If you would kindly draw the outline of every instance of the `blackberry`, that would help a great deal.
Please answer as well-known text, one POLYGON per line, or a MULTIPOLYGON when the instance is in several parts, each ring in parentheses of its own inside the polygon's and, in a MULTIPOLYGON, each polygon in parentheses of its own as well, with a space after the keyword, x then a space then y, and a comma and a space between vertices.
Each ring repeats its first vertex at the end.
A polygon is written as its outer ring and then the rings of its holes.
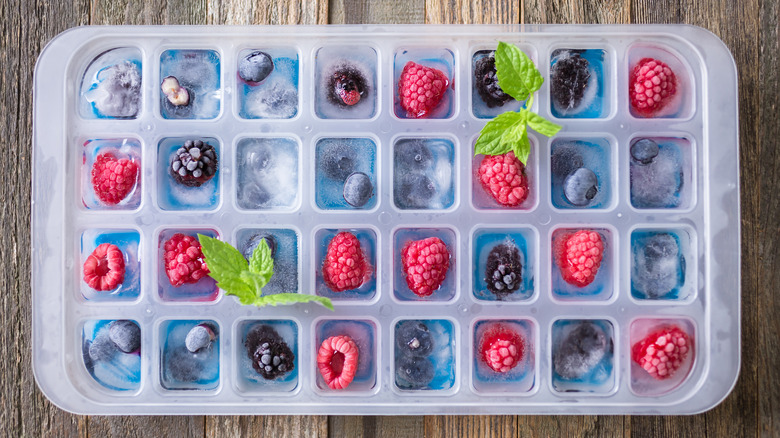
MULTIPOLYGON (((495 59, 495 52, 491 51, 484 56, 476 60, 474 71, 477 92, 489 108, 502 106, 508 101, 513 99, 507 94, 500 88, 496 74, 495 59)), ((487 51, 478 52, 479 55, 487 51)))
POLYGON ((187 140, 182 147, 177 150, 172 158, 169 170, 174 179, 181 184, 190 187, 198 187, 213 178, 217 170, 218 162, 216 149, 211 145, 200 140, 187 140))
POLYGON ((333 104, 344 107, 352 106, 358 103, 362 98, 366 96, 369 90, 364 76, 359 69, 351 65, 345 65, 335 69, 328 79, 327 94, 328 100, 333 104))
POLYGON ((238 74, 241 79, 252 85, 260 82, 267 78, 270 75, 274 68, 274 64, 270 55, 261 51, 253 51, 240 59, 238 65, 238 74))
POLYGON ((398 171, 405 172, 412 170, 424 170, 430 167, 433 162, 433 156, 430 148, 426 145, 424 140, 418 139, 403 140, 397 143, 395 149, 395 160, 398 171))
POLYGON ((135 322, 128 320, 116 320, 110 324, 108 331, 108 337, 116 346, 120 350, 125 353, 131 353, 140 349, 141 343, 141 332, 139 327, 135 322))
POLYGON ((427 358, 423 357, 405 356, 397 357, 396 364, 396 383, 399 388, 406 389, 424 389, 432 382, 435 375, 433 363, 427 358))
POLYGON ((578 106, 582 101, 590 78, 589 63, 586 59, 581 57, 579 52, 572 51, 565 51, 559 54, 553 56, 559 59, 551 66, 551 91, 553 102, 561 109, 572 109, 578 106))
POLYGON ((488 255, 485 274, 485 280, 489 291, 495 294, 498 298, 502 298, 518 290, 522 283, 522 260, 519 249, 512 243, 507 242, 499 244, 493 247, 488 255))
POLYGON ((573 379, 581 377, 595 368, 601 361, 607 353, 612 351, 612 341, 601 327, 590 322, 579 322, 562 341, 554 355, 553 359, 555 372, 564 379, 573 379))
POLYGON ((250 260, 255 250, 259 245, 261 240, 265 240, 269 248, 271 253, 271 257, 274 258, 276 253, 277 246, 276 241, 273 236, 267 233, 259 233, 250 237, 248 241, 243 245, 241 252, 245 259, 250 260))
POLYGON ((630 153, 633 160, 640 164, 646 165, 652 163, 659 153, 659 147, 657 143, 651 139, 643 138, 633 143, 630 148, 630 153))
POLYGON ((434 347, 434 343, 432 335, 426 325, 420 321, 408 320, 401 323, 397 326, 395 339, 397 348, 400 354, 420 357, 424 357, 430 355, 434 347))
POLYGON ((420 209, 427 208, 431 200, 435 195, 437 191, 433 181, 425 175, 421 173, 404 173, 397 179, 395 191, 395 202, 398 207, 406 209, 420 209))
POLYGON ((248 332, 245 344, 249 358, 251 359, 253 368, 265 379, 272 380, 293 370, 295 355, 287 344, 281 337, 272 327, 265 325, 256 325, 248 332))
POLYGON ((562 181, 572 173, 578 169, 583 167, 584 163, 582 156, 576 147, 570 144, 565 144, 556 148, 551 157, 551 169, 553 178, 557 181, 562 181))
POLYGON ((579 168, 572 173, 565 179, 564 186, 564 195, 567 201, 576 206, 586 206, 591 202, 598 192, 598 180, 596 174, 588 168, 579 168))
POLYGON ((358 208, 362 207, 370 200, 373 195, 373 185, 368 175, 361 172, 356 172, 349 175, 344 183, 343 192, 343 198, 350 206, 358 208))

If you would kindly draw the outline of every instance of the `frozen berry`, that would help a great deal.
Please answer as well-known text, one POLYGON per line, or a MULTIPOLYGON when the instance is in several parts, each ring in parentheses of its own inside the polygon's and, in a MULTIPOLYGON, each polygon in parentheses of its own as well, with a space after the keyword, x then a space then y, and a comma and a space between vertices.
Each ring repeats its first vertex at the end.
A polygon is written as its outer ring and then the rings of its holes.
POLYGON ((640 164, 646 165, 652 163, 659 153, 659 147, 657 143, 651 139, 643 138, 633 143, 630 148, 630 153, 633 160, 640 164))
POLYGON ((186 283, 196 283, 202 278, 208 275, 209 271, 202 252, 200 244, 196 238, 191 236, 177 233, 164 243, 164 262, 165 270, 170 282, 174 287, 178 287, 186 283))
POLYGON ((589 169, 585 168, 579 168, 572 173, 565 179, 563 187, 564 195, 567 201, 576 206, 586 206, 591 202, 598 192, 598 180, 595 173, 589 169))
POLYGON ((242 254, 247 261, 250 260, 255 250, 260 244, 262 240, 266 240, 266 245, 269 247, 272 259, 276 254, 277 245, 274 237, 267 233, 257 233, 259 234, 252 235, 247 242, 243 245, 242 250, 242 254))
POLYGON ((115 245, 107 243, 103 243, 96 248, 87 258, 83 266, 84 274, 84 281, 89 287, 98 291, 107 291, 115 289, 124 282, 125 268, 125 260, 122 251, 115 245))
POLYGON ((439 289, 446 277, 450 264, 450 253, 445 243, 437 237, 431 237, 416 241, 411 241, 405 244, 402 250, 402 259, 403 271, 408 287, 412 292, 421 297, 429 296, 439 289))
POLYGON ((554 370, 563 379, 573 379, 581 377, 595 368, 601 361, 608 351, 612 352, 612 341, 599 325, 588 322, 581 322, 573 328, 558 346, 553 355, 554 370))
POLYGON ((647 117, 652 116, 667 105, 676 92, 677 83, 676 76, 669 66, 658 60, 651 58, 642 58, 634 67, 631 73, 629 91, 631 105, 639 115, 647 117))
POLYGON ((443 98, 449 84, 449 80, 444 73, 436 69, 420 65, 410 60, 404 67, 399 80, 398 89, 401 107, 407 112, 407 116, 413 118, 421 118, 430 114, 439 104, 443 98))
POLYGON ((91 343, 88 349, 88 354, 92 361, 110 361, 117 352, 117 347, 109 338, 109 337, 105 331, 100 331, 91 343))
POLYGON ((161 89, 167 100, 170 104, 176 107, 186 106, 190 104, 192 94, 186 87, 182 86, 177 78, 172 76, 165 77, 161 84, 161 89))
POLYGON ((590 78, 589 62, 578 53, 574 51, 564 51, 559 54, 554 54, 556 60, 551 69, 551 92, 553 101, 556 106, 562 110, 569 110, 578 107, 582 101, 590 78))
POLYGON ((479 55, 486 54, 475 62, 474 74, 476 89, 479 95, 489 108, 499 106, 503 106, 507 101, 512 100, 512 97, 505 93, 499 86, 495 64, 495 51, 481 51, 476 54, 479 55))
POLYGON ((294 364, 295 356, 289 346, 271 326, 265 325, 256 325, 248 332, 245 344, 249 358, 251 359, 253 368, 264 378, 270 380, 274 379, 287 373, 294 369, 294 364))
POLYGON ((529 192, 528 180, 525 174, 525 166, 515 156, 513 152, 509 152, 501 155, 488 155, 483 158, 478 169, 478 178, 484 189, 500 204, 504 206, 514 207, 518 206, 524 202, 528 196, 529 192))
POLYGON ((567 283, 580 287, 585 287, 593 282, 599 269, 604 253, 604 243, 600 233, 590 230, 580 230, 561 237, 558 244, 559 257, 558 261, 562 276, 567 283))
POLYGON ((241 58, 238 65, 238 74, 240 78, 251 85, 254 85, 264 80, 270 75, 274 68, 274 64, 270 55, 261 51, 252 51, 252 52, 241 58))
POLYGON ((203 349, 210 347, 212 342, 216 339, 216 328, 214 325, 207 323, 201 323, 190 329, 185 338, 185 345, 188 351, 192 353, 195 353, 203 349))
POLYGON ((358 366, 359 354, 358 348, 354 341, 348 336, 340 335, 342 336, 333 336, 324 340, 320 346, 317 356, 317 365, 321 375, 328 386, 332 389, 344 389, 348 387, 354 378, 358 366))
POLYGON ((662 297, 673 291, 684 277, 685 265, 685 259, 681 256, 678 242, 675 236, 669 233, 657 233, 644 240, 641 245, 634 253, 632 280, 632 287, 644 294, 645 298, 653 299, 662 297))
POLYGON ((345 144, 336 144, 336 145, 324 151, 321 156, 321 168, 327 177, 339 181, 345 181, 347 177, 355 171, 355 151, 345 144))
POLYGON ((202 361, 198 360, 197 354, 194 354, 187 350, 185 346, 180 346, 174 348, 165 355, 164 359, 167 370, 173 379, 180 382, 194 382, 200 379, 203 372, 203 366, 202 361))
POLYGON ((688 354, 692 351, 693 345, 689 336, 679 327, 673 325, 664 327, 650 334, 632 347, 631 359, 654 378, 660 380, 670 378, 682 365, 688 354))
POLYGON ((92 101, 95 107, 102 115, 110 117, 127 118, 135 117, 138 113, 141 101, 141 73, 139 67, 134 63, 126 60, 101 70, 98 74, 98 85, 91 93, 87 93, 87 98, 92 101))
POLYGON ((433 164, 433 155, 431 150, 426 144, 425 140, 419 139, 406 139, 398 142, 395 147, 395 164, 397 172, 408 172, 411 170, 426 170, 433 164))
POLYGON ((329 242, 325 259, 322 270, 325 285, 334 292, 341 292, 358 288, 370 278, 372 269, 362 249, 359 241, 354 234, 347 232, 339 232, 329 242))
POLYGON ((424 174, 415 172, 403 173, 397 177, 394 193, 395 204, 400 208, 407 209, 423 209, 429 207, 437 191, 436 187, 433 181, 424 174))
POLYGON ((490 367, 494 371, 501 373, 505 373, 516 367, 523 360, 525 348, 525 342, 520 335, 511 329, 503 325, 497 325, 487 330, 480 341, 479 347, 480 359, 490 367))
POLYGON ((399 388, 404 389, 424 389, 432 382, 435 375, 434 365, 429 358, 402 355, 396 359, 396 383, 399 388))
POLYGON ((577 148, 569 143, 556 148, 551 157, 551 171, 554 179, 561 182, 572 173, 576 170, 584 166, 584 162, 582 156, 577 148))
POLYGON ((434 348, 434 342, 433 337, 428 328, 422 321, 408 320, 397 325, 395 338, 397 349, 400 354, 420 357, 424 357, 430 355, 434 348))
POLYGON ((98 155, 93 165, 91 172, 91 180, 93 189, 97 197, 106 204, 111 205, 116 205, 128 197, 136 186, 139 172, 139 167, 137 163, 130 159, 124 158, 120 159, 111 153, 107 152, 98 155))
POLYGON ((358 103, 369 91, 366 80, 360 70, 354 66, 350 65, 345 65, 336 69, 329 78, 328 85, 328 98, 331 103, 344 107, 352 106, 358 103))
POLYGON ((512 243, 502 243, 493 247, 489 253, 487 259, 485 274, 485 279, 488 290, 494 294, 500 299, 520 289, 522 282, 522 260, 520 252, 517 246, 512 243))
POLYGON ((140 328, 135 322, 128 320, 116 320, 110 324, 108 332, 109 339, 115 344, 118 349, 125 353, 131 353, 139 350, 141 345, 141 333, 140 328))
POLYGON ((179 183, 189 187, 198 187, 205 183, 214 177, 217 171, 218 165, 218 159, 216 149, 211 145, 200 140, 187 140, 173 155, 169 169, 172 176, 179 183))
POLYGON ((374 191, 373 185, 369 176, 362 172, 356 172, 349 175, 344 183, 343 192, 343 198, 351 207, 360 208, 367 204, 373 195, 374 191))

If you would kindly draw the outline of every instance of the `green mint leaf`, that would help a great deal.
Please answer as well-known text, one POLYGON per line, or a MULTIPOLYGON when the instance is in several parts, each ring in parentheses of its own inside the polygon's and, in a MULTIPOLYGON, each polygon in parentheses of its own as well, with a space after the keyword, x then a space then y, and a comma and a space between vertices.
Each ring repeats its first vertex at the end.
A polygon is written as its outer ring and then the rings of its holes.
POLYGON ((529 112, 528 119, 528 125, 537 132, 547 137, 551 137, 557 134, 563 126, 554 123, 547 120, 543 117, 535 113, 529 112))
POLYGON ((508 152, 512 149, 513 137, 516 133, 517 126, 522 125, 524 129, 526 123, 525 116, 520 113, 514 112, 505 112, 488 122, 482 130, 475 146, 475 154, 492 155, 500 155, 508 152))
POLYGON ((523 123, 522 127, 522 131, 518 129, 519 133, 519 139, 514 142, 512 150, 516 158, 521 161, 525 165, 527 161, 530 154, 530 142, 528 138, 527 131, 527 125, 523 123))
POLYGON ((224 291, 226 295, 231 295, 236 296, 243 305, 251 305, 258 297, 255 291, 254 285, 250 285, 246 283, 240 278, 236 278, 220 282, 217 283, 217 286, 224 291))
POLYGON ((333 311, 334 309, 333 305, 330 299, 323 297, 303 294, 291 293, 279 293, 281 294, 276 294, 259 297, 252 303, 259 307, 269 305, 273 306, 297 303, 316 302, 333 311))
POLYGON ((248 264, 246 260, 240 252, 229 244, 213 238, 198 233, 198 237, 209 271, 209 275, 219 283, 228 283, 232 280, 239 279, 241 272, 248 269, 248 264))
POLYGON ((240 279, 245 283, 252 286, 255 291, 258 297, 262 295, 262 289, 270 280, 270 275, 257 274, 247 270, 240 273, 240 279))
POLYGON ((544 80, 543 78, 531 59, 515 45, 499 42, 495 55, 495 63, 497 72, 497 76, 499 85, 503 91, 519 101, 526 100, 529 96, 540 89, 544 80))
POLYGON ((255 249, 249 261, 249 271, 253 273, 267 276, 269 282, 273 272, 274 261, 272 257, 270 248, 264 237, 255 249))

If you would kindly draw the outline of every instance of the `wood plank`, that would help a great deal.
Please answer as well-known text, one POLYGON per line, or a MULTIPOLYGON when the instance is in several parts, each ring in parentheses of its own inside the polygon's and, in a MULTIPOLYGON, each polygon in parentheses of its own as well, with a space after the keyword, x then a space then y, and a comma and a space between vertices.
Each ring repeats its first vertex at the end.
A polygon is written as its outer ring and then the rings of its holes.
POLYGON ((217 417, 211 416, 206 418, 206 438, 226 438, 237 437, 288 438, 295 437, 326 438, 328 434, 327 416, 221 416, 217 417))
POLYGON ((433 24, 513 24, 520 23, 521 2, 514 1, 484 0, 468 1, 464 0, 449 2, 427 1, 425 11, 425 22, 433 24))
POLYGON ((388 0, 369 1, 357 0, 330 0, 329 24, 364 24, 383 23, 391 24, 422 23, 424 19, 425 5, 424 0, 400 0, 396 1, 388 0))
POLYGON ((631 7, 631 0, 601 0, 597 1, 581 0, 522 0, 521 23, 534 24, 548 23, 553 24, 578 24, 583 23, 596 24, 629 23, 631 7))

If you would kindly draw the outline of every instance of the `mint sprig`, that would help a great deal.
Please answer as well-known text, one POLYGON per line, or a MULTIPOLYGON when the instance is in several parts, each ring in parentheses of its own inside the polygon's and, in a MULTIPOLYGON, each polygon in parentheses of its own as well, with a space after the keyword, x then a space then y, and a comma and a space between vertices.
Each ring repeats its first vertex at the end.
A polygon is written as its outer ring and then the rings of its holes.
POLYGON ((516 112, 509 111, 501 114, 486 124, 482 130, 475 146, 475 154, 492 155, 500 155, 511 151, 525 165, 530 154, 530 142, 528 138, 528 127, 541 134, 550 137, 556 134, 562 127, 529 110, 533 106, 534 93, 540 89, 544 80, 532 60, 515 45, 499 42, 495 54, 495 62, 499 87, 507 94, 519 101, 525 101, 525 106, 516 112))
POLYGON ((209 272, 209 276, 216 280, 219 288, 225 291, 226 295, 235 295, 243 305, 254 305, 258 307, 269 305, 273 306, 309 302, 318 302, 330 310, 334 310, 331 300, 324 297, 293 293, 283 293, 263 296, 262 290, 272 278, 274 264, 270 249, 265 239, 261 239, 248 262, 239 251, 228 243, 200 234, 198 236, 209 272))

